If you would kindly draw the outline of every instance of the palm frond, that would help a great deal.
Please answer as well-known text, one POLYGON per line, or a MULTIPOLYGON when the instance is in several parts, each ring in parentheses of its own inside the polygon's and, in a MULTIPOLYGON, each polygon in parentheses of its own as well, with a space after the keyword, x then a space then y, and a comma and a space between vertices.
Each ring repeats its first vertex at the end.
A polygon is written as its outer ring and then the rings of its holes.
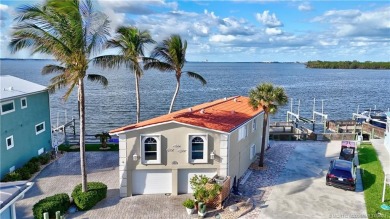
POLYGON ((123 64, 127 62, 127 60, 121 55, 104 55, 106 56, 101 56, 93 58, 92 60, 93 64, 99 66, 103 68, 118 68, 123 64))
POLYGON ((107 78, 101 75, 95 74, 88 74, 87 77, 87 79, 91 81, 100 83, 101 84, 105 87, 109 86, 108 85, 108 81, 107 78))
POLYGON ((144 69, 146 70, 153 69, 157 69, 164 72, 169 71, 175 71, 175 68, 171 65, 168 63, 162 62, 157 59, 153 58, 144 57, 143 59, 144 65, 144 69))
POLYGON ((46 75, 52 73, 64 73, 66 69, 66 68, 63 67, 58 65, 47 65, 45 66, 44 66, 41 72, 42 75, 46 75))
POLYGON ((206 85, 207 83, 207 81, 199 74, 194 72, 188 71, 186 72, 189 77, 194 78, 198 80, 203 84, 201 85, 206 85))

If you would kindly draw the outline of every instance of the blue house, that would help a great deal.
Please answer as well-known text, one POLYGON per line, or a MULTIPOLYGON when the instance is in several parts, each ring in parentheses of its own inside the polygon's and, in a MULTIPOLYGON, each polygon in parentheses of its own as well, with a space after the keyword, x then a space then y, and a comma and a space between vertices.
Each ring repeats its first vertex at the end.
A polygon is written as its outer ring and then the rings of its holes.
POLYGON ((13 171, 21 167, 33 157, 37 156, 51 149, 51 130, 50 113, 49 96, 47 88, 38 84, 34 83, 9 75, 1 75, 0 78, 1 83, 0 98, 1 125, 0 130, 1 143, 0 154, 0 177, 3 178, 5 174, 13 171))

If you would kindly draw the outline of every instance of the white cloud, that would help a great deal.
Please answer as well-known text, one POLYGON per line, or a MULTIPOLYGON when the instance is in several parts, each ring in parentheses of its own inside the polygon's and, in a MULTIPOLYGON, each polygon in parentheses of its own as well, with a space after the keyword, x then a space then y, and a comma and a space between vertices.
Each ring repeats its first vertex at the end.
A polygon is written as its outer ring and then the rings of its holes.
POLYGON ((320 45, 325 46, 334 46, 338 45, 339 41, 334 39, 335 40, 319 40, 320 45))
POLYGON ((301 11, 309 11, 313 10, 313 9, 309 2, 305 2, 303 3, 298 6, 298 10, 301 11))
POLYGON ((266 28, 265 31, 266 34, 269 35, 279 35, 283 33, 281 29, 275 28, 266 28))
POLYGON ((210 37, 209 41, 212 42, 220 42, 224 43, 231 42, 236 39, 236 37, 231 35, 221 35, 217 34, 219 35, 214 35, 210 37))
POLYGON ((278 27, 283 26, 283 23, 276 17, 275 13, 271 14, 270 14, 268 10, 267 10, 262 13, 257 13, 256 15, 256 19, 264 25, 268 27, 278 27))
POLYGON ((347 10, 333 10, 325 12, 322 16, 315 17, 312 21, 315 22, 319 22, 329 24, 331 30, 334 30, 336 36, 341 37, 355 37, 362 36, 381 37, 390 40, 390 34, 389 36, 390 28, 390 7, 386 7, 373 11, 347 10))
POLYGON ((157 13, 154 9, 159 8, 165 8, 173 10, 177 10, 178 6, 178 2, 166 2, 163 0, 156 0, 138 1, 134 1, 112 0, 108 1, 106 0, 98 0, 99 3, 102 7, 102 9, 106 8, 110 8, 116 12, 140 15, 150 14, 157 13))

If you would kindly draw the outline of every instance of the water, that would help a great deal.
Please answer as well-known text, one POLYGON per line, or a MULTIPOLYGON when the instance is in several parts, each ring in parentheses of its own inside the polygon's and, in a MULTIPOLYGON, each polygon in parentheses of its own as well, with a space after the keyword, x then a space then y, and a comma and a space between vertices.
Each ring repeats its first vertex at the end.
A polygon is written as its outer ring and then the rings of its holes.
MULTIPOLYGON (((387 110, 390 106, 390 70, 358 70, 308 69, 302 64, 226 63, 205 63, 187 63, 185 69, 200 73, 208 82, 206 86, 202 86, 200 82, 183 75, 180 91, 173 110, 177 110, 220 98, 241 95, 247 96, 250 89, 263 82, 270 82, 278 86, 284 87, 288 96, 294 99, 294 103, 301 99, 300 112, 301 116, 312 118, 313 98, 324 101, 324 113, 328 114, 329 119, 350 119, 359 106, 364 109, 376 106, 378 109, 387 110)), ((108 70, 104 70, 90 66, 88 73, 97 73, 105 75, 109 81, 109 86, 105 89, 99 84, 87 81, 86 88, 86 124, 87 134, 94 134, 127 125, 135 122, 135 88, 133 74, 124 68, 108 70)), ((173 72, 161 72, 153 70, 145 72, 140 82, 141 96, 141 120, 152 118, 167 113, 176 84, 173 72)), ((11 75, 43 85, 49 85, 52 75, 43 76, 40 74, 42 67, 48 64, 55 64, 55 61, 45 60, 1 60, 1 75, 11 75)), ((65 89, 50 95, 52 125, 56 125, 58 119, 60 124, 65 121, 65 111, 68 121, 73 117, 78 118, 76 89, 66 102, 62 99, 65 89)), ((280 108, 278 113, 270 118, 274 121, 286 121, 286 111, 291 109, 289 104, 280 108)), ((316 110, 321 112, 321 101, 316 101, 316 110)), ((296 105, 293 112, 297 112, 296 105)))

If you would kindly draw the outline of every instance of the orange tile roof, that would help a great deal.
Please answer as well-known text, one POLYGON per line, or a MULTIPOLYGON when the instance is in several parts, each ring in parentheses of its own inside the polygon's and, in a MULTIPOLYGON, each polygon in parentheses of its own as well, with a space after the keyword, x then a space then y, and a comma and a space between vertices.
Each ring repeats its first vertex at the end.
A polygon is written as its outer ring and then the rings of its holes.
POLYGON ((252 109, 248 102, 250 98, 242 96, 238 96, 216 100, 211 102, 205 103, 164 115, 147 120, 134 124, 129 125, 109 131, 113 133, 121 132, 166 122, 173 121, 210 129, 226 132, 230 132, 264 110, 260 107, 256 110, 252 109))

